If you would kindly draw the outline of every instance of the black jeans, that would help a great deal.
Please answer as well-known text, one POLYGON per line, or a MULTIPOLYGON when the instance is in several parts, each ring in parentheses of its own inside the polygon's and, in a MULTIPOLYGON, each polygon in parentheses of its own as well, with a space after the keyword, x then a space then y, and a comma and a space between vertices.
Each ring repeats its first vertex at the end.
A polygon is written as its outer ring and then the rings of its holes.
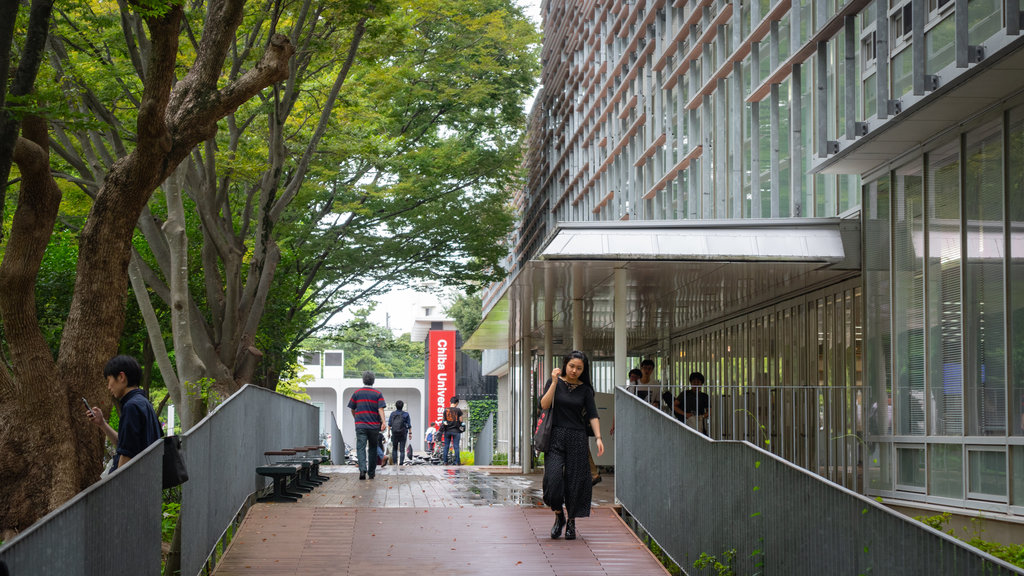
POLYGON ((392 436, 393 452, 393 463, 398 464, 404 464, 405 454, 405 447, 407 439, 407 433, 402 433, 392 436))

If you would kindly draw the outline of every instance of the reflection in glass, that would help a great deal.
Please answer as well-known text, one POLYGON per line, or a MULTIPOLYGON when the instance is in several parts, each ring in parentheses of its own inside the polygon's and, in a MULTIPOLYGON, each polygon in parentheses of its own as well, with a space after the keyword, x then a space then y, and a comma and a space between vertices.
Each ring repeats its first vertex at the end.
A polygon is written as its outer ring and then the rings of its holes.
POLYGON ((930 476, 930 494, 938 496, 960 499, 964 497, 963 490, 963 447, 958 444, 936 444, 930 446, 931 453, 929 458, 930 476))
POLYGON ((1005 333, 1004 329, 1003 258, 1004 246, 1002 178, 1002 138, 1001 125, 996 123, 969 133, 967 139, 965 170, 965 196, 972 199, 964 205, 967 228, 964 298, 966 331, 970 336, 965 373, 969 414, 968 435, 1006 435, 1005 333))
POLYGON ((994 496, 1003 497, 1007 496, 1007 483, 1006 456, 1005 452, 990 450, 968 450, 969 458, 969 492, 975 497, 994 496))
POLYGON ((1015 418, 1009 432, 1014 435, 1024 435, 1024 109, 1016 109, 1010 116, 1007 166, 1008 178, 1007 201, 1010 229, 1009 298, 1013 368, 1012 381, 1013 385, 1012 412, 1015 418))
POLYGON ((928 232, 928 301, 930 401, 932 435, 963 435, 963 375, 961 345, 962 341, 961 274, 961 242, 959 178, 959 146, 955 143, 928 155, 928 201, 929 209, 928 232))
POLYGON ((896 391, 895 406, 896 433, 902 435, 925 435, 925 382, 923 254, 916 249, 924 235, 924 208, 923 187, 920 160, 897 170, 894 189, 896 211, 894 215, 893 274, 895 347, 894 352, 894 379, 896 391))
POLYGON ((925 462, 925 453, 924 448, 897 447, 897 484, 906 487, 924 489, 926 485, 925 462))

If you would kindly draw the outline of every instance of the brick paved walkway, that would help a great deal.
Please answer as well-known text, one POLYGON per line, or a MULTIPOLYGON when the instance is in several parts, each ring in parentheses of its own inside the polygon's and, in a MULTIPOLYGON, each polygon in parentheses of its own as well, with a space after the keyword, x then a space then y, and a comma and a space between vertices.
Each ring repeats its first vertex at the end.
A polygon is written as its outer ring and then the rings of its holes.
POLYGON ((397 565, 408 569, 408 574, 456 574, 589 575, 593 574, 666 575, 665 570, 620 519, 613 505, 613 476, 595 487, 592 517, 577 520, 577 541, 553 540, 548 535, 553 515, 539 504, 541 476, 514 474, 495 468, 420 466, 379 468, 376 480, 359 481, 356 468, 348 466, 321 469, 332 479, 295 503, 260 503, 250 509, 227 553, 218 563, 214 576, 257 575, 332 575, 392 573, 397 565))

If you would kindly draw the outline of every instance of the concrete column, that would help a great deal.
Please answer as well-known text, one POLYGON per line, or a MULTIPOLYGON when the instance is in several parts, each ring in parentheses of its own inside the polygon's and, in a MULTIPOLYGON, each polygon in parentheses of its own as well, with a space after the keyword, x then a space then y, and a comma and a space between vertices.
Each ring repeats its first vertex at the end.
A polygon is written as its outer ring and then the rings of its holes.
POLYGON ((627 298, 626 275, 625 267, 615 268, 614 275, 614 381, 617 386, 621 384, 626 380, 627 364, 627 357, 626 302, 627 298))
POLYGON ((572 292, 573 296, 572 322, 572 349, 582 351, 584 347, 584 308, 583 304, 584 288, 584 269, 582 263, 577 262, 573 264, 572 292))
POLYGON ((541 374, 548 374, 552 368, 553 346, 553 309, 555 276, 555 272, 550 268, 545 268, 544 273, 544 319, 543 324, 544 336, 543 347, 544 362, 541 368, 541 374))
POLYGON ((522 468, 522 473, 527 474, 532 471, 533 403, 533 397, 535 393, 531 370, 532 364, 532 339, 530 335, 532 331, 533 305, 533 296, 530 282, 525 282, 520 298, 520 323, 521 329, 520 368, 522 376, 522 387, 520 398, 522 429, 520 448, 520 460, 522 468))

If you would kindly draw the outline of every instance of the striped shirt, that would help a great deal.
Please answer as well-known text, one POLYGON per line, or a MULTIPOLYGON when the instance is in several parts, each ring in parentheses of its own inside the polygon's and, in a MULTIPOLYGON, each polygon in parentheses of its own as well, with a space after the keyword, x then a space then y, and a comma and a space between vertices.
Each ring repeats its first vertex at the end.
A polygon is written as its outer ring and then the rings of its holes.
POLYGON ((354 392, 348 403, 348 408, 352 409, 356 428, 380 429, 382 424, 378 410, 378 408, 384 408, 386 403, 381 393, 377 390, 371 387, 364 387, 354 392))

